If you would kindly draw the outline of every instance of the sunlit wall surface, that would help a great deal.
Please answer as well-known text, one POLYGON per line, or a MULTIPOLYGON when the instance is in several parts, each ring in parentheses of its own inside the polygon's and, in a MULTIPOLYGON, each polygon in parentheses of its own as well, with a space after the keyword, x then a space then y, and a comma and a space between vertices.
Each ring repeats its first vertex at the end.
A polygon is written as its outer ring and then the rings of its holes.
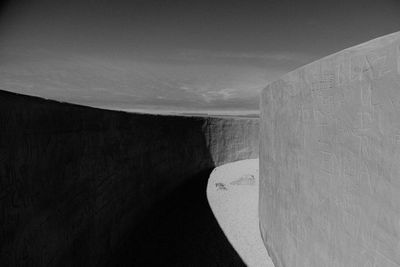
POLYGON ((261 231, 265 244, 277 267, 290 266, 306 267, 329 266, 398 266, 400 262, 399 244, 400 240, 400 67, 400 33, 394 33, 348 49, 305 66, 290 73, 268 86, 263 92, 261 101, 262 111, 260 143, 260 217, 261 231))

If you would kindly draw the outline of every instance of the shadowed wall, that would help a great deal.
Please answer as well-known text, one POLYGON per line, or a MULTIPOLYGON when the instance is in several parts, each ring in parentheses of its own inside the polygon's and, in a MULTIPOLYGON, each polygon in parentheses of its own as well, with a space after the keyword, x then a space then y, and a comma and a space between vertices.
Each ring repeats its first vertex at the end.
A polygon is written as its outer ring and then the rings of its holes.
MULTIPOLYGON (((192 205, 189 209, 198 207, 200 218, 196 218, 196 211, 188 211, 194 218, 179 219, 179 224, 194 224, 193 230, 205 231, 201 241, 178 238, 175 242, 187 242, 180 247, 195 248, 194 243, 199 245, 198 257, 208 257, 208 264, 221 265, 224 261, 218 254, 227 256, 227 265, 242 265, 241 261, 224 237, 206 205, 205 187, 197 189, 190 186, 202 185, 207 180, 209 172, 216 166, 230 161, 258 157, 258 119, 234 119, 145 115, 103 110, 63 103, 0 91, 0 262, 5 266, 96 266, 108 264, 113 265, 113 260, 119 260, 122 265, 132 264, 123 252, 137 257, 136 262, 144 262, 158 256, 150 254, 155 251, 161 259, 168 254, 155 244, 149 244, 158 240, 150 235, 143 235, 149 225, 163 229, 166 236, 178 233, 183 229, 176 229, 174 217, 185 216, 184 202, 189 200, 192 205), (207 242, 226 246, 220 251, 206 250, 207 242), (137 241, 142 243, 141 250, 130 250, 138 246, 137 241), (199 200, 193 199, 190 195, 200 195, 199 200), (198 191, 203 190, 204 200, 198 191)), ((175 255, 166 259, 178 265, 196 264, 196 256, 175 255)), ((185 234, 193 235, 188 227, 185 234)))
POLYGON ((400 62, 400 33, 394 33, 345 50, 295 70, 268 86, 262 93, 261 106, 262 110, 260 131, 260 223, 263 240, 276 267, 363 266, 400 266, 400 260, 400 62))

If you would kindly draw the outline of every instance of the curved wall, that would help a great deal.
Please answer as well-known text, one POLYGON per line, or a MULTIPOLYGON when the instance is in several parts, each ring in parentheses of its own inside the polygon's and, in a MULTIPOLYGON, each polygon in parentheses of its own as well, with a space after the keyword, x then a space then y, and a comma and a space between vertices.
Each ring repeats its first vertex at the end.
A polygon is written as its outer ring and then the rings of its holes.
POLYGON ((270 85, 263 91, 261 100, 260 167, 260 225, 263 239, 276 267, 289 266, 319 267, 324 266, 400 266, 400 33, 394 33, 345 50, 295 70, 270 85))
POLYGON ((128 234, 135 234, 135 226, 152 212, 152 206, 161 201, 180 186, 191 179, 204 179, 215 166, 234 160, 258 157, 258 119, 235 119, 145 115, 103 110, 47 100, 0 91, 0 261, 2 266, 101 266, 120 250, 128 234))

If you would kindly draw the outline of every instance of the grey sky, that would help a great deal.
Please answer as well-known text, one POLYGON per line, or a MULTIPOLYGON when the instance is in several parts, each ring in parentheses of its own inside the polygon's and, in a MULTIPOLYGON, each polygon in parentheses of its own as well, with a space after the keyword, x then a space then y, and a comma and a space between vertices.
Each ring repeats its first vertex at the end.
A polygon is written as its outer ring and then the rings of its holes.
POLYGON ((397 0, 273 1, 242 1, 138 0, 134 1, 108 0, 36 0, 9 1, 3 6, 0 19, 0 88, 84 104, 119 108, 212 109, 257 109, 257 93, 269 82, 289 71, 309 62, 342 49, 400 29, 400 4, 397 0))

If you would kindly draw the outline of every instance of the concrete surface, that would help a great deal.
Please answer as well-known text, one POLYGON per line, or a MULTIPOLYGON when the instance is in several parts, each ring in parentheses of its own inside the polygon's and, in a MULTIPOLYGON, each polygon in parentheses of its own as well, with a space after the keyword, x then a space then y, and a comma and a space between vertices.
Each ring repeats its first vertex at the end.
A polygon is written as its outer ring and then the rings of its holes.
POLYGON ((263 240, 276 267, 309 267, 368 266, 385 267, 400 266, 400 33, 394 33, 345 50, 295 70, 270 85, 263 91, 261 100, 260 169, 260 217, 263 240))
POLYGON ((239 159, 256 158, 258 154, 258 119, 234 119, 144 115, 90 108, 0 91, 0 266, 89 266, 116 265, 125 266, 147 262, 156 264, 158 260, 167 265, 190 266, 236 266, 243 266, 242 262, 225 238, 208 207, 205 195, 206 181, 212 169, 221 164, 239 159))
POLYGON ((274 266, 265 248, 260 234, 258 212, 258 193, 259 189, 258 184, 258 169, 259 163, 258 159, 236 161, 220 166, 213 170, 208 181, 207 190, 207 197, 214 215, 223 231, 232 245, 248 267, 272 267, 274 266))

